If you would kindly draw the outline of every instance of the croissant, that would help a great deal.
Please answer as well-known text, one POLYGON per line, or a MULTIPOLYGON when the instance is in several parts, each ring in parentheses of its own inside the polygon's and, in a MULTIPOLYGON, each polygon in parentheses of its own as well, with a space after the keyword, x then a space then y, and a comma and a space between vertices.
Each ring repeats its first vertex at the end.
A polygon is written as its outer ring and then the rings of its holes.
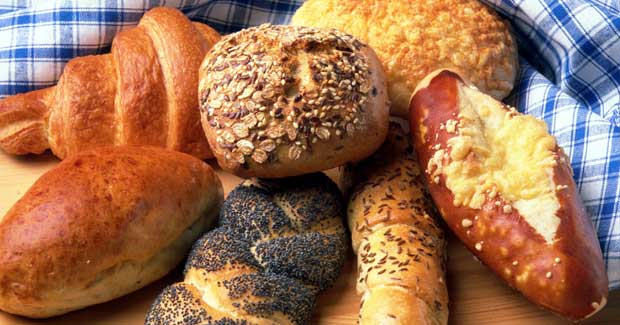
POLYGON ((56 86, 8 97, 0 101, 0 148, 10 154, 41 153, 50 147, 55 155, 62 159, 76 152, 99 146, 129 144, 152 145, 184 152, 203 159, 213 157, 201 126, 198 105, 198 68, 205 54, 220 37, 216 31, 206 25, 192 22, 176 9, 160 7, 150 10, 142 18, 137 27, 116 34, 109 54, 88 56, 75 58, 68 62, 60 79, 56 86))

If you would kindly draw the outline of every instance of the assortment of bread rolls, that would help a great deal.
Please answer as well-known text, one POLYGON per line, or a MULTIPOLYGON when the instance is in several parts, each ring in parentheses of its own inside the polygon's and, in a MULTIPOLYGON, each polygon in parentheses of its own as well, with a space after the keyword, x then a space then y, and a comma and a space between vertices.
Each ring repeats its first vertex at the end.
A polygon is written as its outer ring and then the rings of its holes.
POLYGON ((206 25, 191 22, 177 10, 159 7, 146 13, 137 27, 117 34, 110 54, 77 58, 69 62, 57 86, 13 96, 0 101, 0 148, 10 154, 40 153, 49 148, 64 161, 40 178, 0 222, 0 310, 35 318, 54 316, 119 297, 162 277, 183 259, 193 242, 219 217, 219 227, 195 242, 186 264, 184 280, 167 287, 155 300, 146 317, 146 324, 303 324, 309 322, 317 294, 335 282, 343 265, 348 243, 342 217, 344 210, 340 190, 320 171, 350 163, 341 176, 345 189, 351 189, 347 217, 358 265, 357 291, 362 295, 359 316, 361 324, 447 324, 448 298, 445 277, 446 244, 435 206, 449 227, 480 260, 534 303, 573 320, 585 319, 606 305, 608 282, 598 241, 576 188, 566 156, 542 122, 498 102, 511 91, 517 71, 516 45, 505 22, 477 0, 359 1, 309 0, 295 13, 292 26, 262 25, 223 37, 206 25), (222 184, 209 166, 190 155, 203 159, 214 156, 222 169, 248 179, 233 190, 223 204, 222 184), (397 125, 389 123, 390 100, 392 113, 410 118, 411 136, 397 125))
POLYGON ((55 316, 116 298, 143 287, 165 275, 182 260, 194 241, 214 222, 223 198, 222 186, 214 171, 204 162, 185 154, 153 147, 123 146, 81 152, 65 160, 41 177, 9 211, 0 224, 0 309, 10 313, 36 318, 55 316))
POLYGON ((428 73, 441 68, 449 68, 457 70, 481 89, 498 99, 506 97, 513 88, 518 68, 516 43, 511 35, 508 24, 500 19, 497 14, 477 0, 357 0, 353 1, 331 0, 307 0, 297 11, 292 19, 292 25, 334 28, 350 34, 369 44, 376 52, 386 72, 392 114, 407 117, 409 109, 409 99, 417 85, 428 73))
POLYGON ((268 178, 291 176, 324 170, 367 157, 379 147, 386 136, 389 111, 384 73, 380 63, 370 47, 349 35, 332 30, 287 26, 275 26, 266 24, 224 37, 205 58, 200 69, 200 102, 205 133, 220 166, 224 169, 244 177, 254 176, 268 178), (361 138, 365 139, 363 145, 357 141, 361 138))
POLYGON ((449 227, 477 257, 510 285, 518 290, 532 301, 572 320, 585 319, 605 306, 608 292, 608 281, 600 248, 595 232, 578 193, 567 158, 553 136, 549 135, 545 123, 531 116, 521 114, 466 83, 455 73, 443 70, 432 74, 422 81, 412 98, 410 122, 416 150, 434 201, 449 227))
POLYGON ((322 172, 298 177, 275 180, 247 180, 230 192, 220 212, 219 227, 203 236, 193 247, 186 265, 184 281, 172 285, 165 289, 152 306, 146 318, 147 324, 307 324, 311 316, 316 294, 331 285, 337 277, 344 263, 347 241, 342 218, 343 204, 339 188, 322 172))
POLYGON ((346 181, 355 184, 349 200, 347 212, 349 228, 351 232, 353 249, 357 257, 358 269, 357 292, 363 295, 360 306, 359 323, 364 324, 395 324, 448 324, 448 296, 445 278, 446 242, 434 208, 423 183, 423 178, 408 136, 398 124, 392 123, 386 141, 374 155, 358 164, 348 167, 342 175, 346 181))
POLYGON ((41 153, 50 147, 55 155, 62 159, 83 150, 109 145, 153 145, 188 153, 202 159, 212 156, 200 124, 198 108, 198 68, 205 54, 219 38, 218 33, 206 25, 192 22, 176 9, 160 7, 150 10, 143 17, 137 27, 121 32, 114 38, 110 54, 74 58, 68 62, 57 86, 9 97, 0 101, 0 148, 10 154, 41 153))

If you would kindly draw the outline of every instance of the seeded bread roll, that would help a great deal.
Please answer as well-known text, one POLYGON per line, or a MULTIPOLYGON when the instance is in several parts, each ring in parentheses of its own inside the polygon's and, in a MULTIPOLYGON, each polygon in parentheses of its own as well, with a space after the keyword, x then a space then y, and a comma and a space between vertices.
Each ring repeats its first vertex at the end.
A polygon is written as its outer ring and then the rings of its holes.
POLYGON ((120 146, 100 148, 81 152, 66 159, 53 169, 43 175, 9 211, 0 223, 0 309, 10 313, 36 318, 50 317, 111 300, 136 290, 164 276, 181 261, 193 243, 215 220, 223 199, 222 186, 214 171, 205 163, 189 155, 153 147, 120 146))
POLYGON ((186 265, 184 281, 170 286, 162 292, 152 306, 146 318, 146 324, 306 324, 311 316, 316 294, 331 285, 339 274, 344 262, 347 240, 341 216, 343 209, 341 195, 336 185, 324 174, 319 173, 277 180, 248 180, 230 192, 221 210, 218 228, 206 234, 194 245, 186 265))
POLYGON ((357 293, 363 294, 359 316, 359 324, 448 324, 448 297, 445 279, 446 242, 432 203, 423 183, 423 177, 416 160, 412 145, 399 125, 392 123, 390 127, 387 140, 375 154, 360 163, 346 168, 342 176, 346 181, 356 183, 348 205, 348 221, 351 232, 353 249, 358 258, 358 270, 357 293))
POLYGON ((384 72, 374 52, 371 48, 349 35, 333 30, 286 26, 274 26, 266 24, 230 35, 218 42, 205 58, 200 69, 199 91, 203 126, 208 140, 221 167, 243 177, 254 176, 268 178, 292 176, 333 168, 348 162, 363 159, 376 150, 385 139, 389 113, 384 72))
POLYGON ((482 90, 498 99, 502 99, 509 94, 513 87, 518 66, 516 45, 509 31, 508 23, 504 22, 490 9, 476 0, 346 0, 308 0, 300 7, 292 19, 292 25, 334 28, 353 35, 373 47, 381 61, 386 72, 392 114, 408 118, 410 96, 420 80, 430 72, 440 68, 451 68, 458 71, 482 90))

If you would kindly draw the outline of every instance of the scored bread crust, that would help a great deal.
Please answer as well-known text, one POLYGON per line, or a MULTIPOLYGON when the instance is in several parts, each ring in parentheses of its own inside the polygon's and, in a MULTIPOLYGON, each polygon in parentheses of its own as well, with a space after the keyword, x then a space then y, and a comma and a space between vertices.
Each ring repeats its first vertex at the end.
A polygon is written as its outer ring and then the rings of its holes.
POLYGON ((205 163, 189 155, 153 147, 124 146, 101 148, 82 152, 67 159, 41 177, 8 212, 0 224, 0 309, 12 313, 35 318, 50 317, 116 298, 138 289, 162 277, 181 261, 193 242, 213 223, 223 198, 222 186, 214 171, 205 163))
POLYGON ((343 175, 343 183, 355 183, 349 202, 347 214, 352 237, 352 247, 358 258, 358 270, 357 293, 363 294, 359 316, 360 324, 379 324, 388 321, 392 324, 448 324, 448 296, 445 278, 446 241, 434 208, 423 183, 423 178, 408 136, 398 124, 391 123, 386 141, 375 154, 355 165, 347 166, 343 175))
POLYGON ((312 314, 316 293, 330 286, 336 279, 344 263, 347 239, 341 215, 343 211, 341 195, 338 188, 325 174, 316 173, 302 176, 275 180, 247 180, 230 192, 220 212, 219 227, 205 234, 193 247, 186 265, 184 281, 169 286, 161 293, 151 307, 146 318, 146 324, 306 324, 312 314))
POLYGON ((266 24, 227 36, 217 43, 205 58, 200 69, 200 82, 199 89, 203 127, 214 154, 222 168, 242 177, 256 176, 266 178, 286 177, 324 170, 362 159, 374 152, 384 140, 387 129, 389 111, 384 73, 380 63, 372 49, 349 35, 333 30, 287 26, 275 26, 266 24))
MULTIPOLYGON (((464 82, 462 78, 453 72, 441 70, 431 74, 422 82, 412 98, 410 123, 420 164, 425 167, 425 176, 431 195, 446 223, 471 251, 505 281, 535 303, 572 320, 584 319, 601 309, 607 301, 608 282, 602 255, 592 223, 587 214, 575 184, 567 157, 549 134, 544 123, 510 109, 464 82), (489 148, 487 152, 476 149, 479 144, 473 141, 476 132, 470 128, 478 123, 488 146, 494 145, 492 130, 500 125, 509 125, 515 121, 535 121, 524 127, 501 131, 519 144, 504 148, 489 148), (486 170, 485 160, 492 158, 504 169, 513 168, 510 161, 501 163, 502 156, 493 156, 498 149, 505 149, 506 157, 516 158, 516 152, 522 152, 527 161, 520 162, 520 174, 499 179, 503 184, 486 184, 495 172, 507 173, 503 171, 486 170), (477 200, 463 201, 459 198, 467 184, 458 182, 449 172, 459 155, 465 169, 460 175, 478 175, 473 180, 477 186, 491 185, 477 200), (528 200, 509 198, 527 196, 538 188, 548 189, 550 193, 542 192, 526 199, 538 202, 535 206, 518 203, 528 200), (461 107, 467 100, 478 107, 478 117, 473 119, 465 113, 467 108, 461 107), (510 184, 528 184, 518 192, 510 192, 510 184), (503 112, 500 119, 492 119, 493 111, 503 112), (551 195, 551 205, 538 199, 551 195), (546 134, 539 138, 533 137, 534 132, 542 132, 546 134), (461 137, 470 139, 460 144, 455 140, 461 137), (537 159, 539 152, 545 152, 545 159, 537 159), (534 174, 541 171, 547 173, 538 178, 534 174)), ((501 146, 509 146, 509 141, 502 141, 501 146)))
POLYGON ((292 18, 292 25, 336 28, 352 35, 369 44, 374 49, 382 63, 386 73, 392 114, 404 117, 408 116, 409 98, 420 80, 429 73, 439 68, 450 68, 458 71, 482 90, 498 99, 506 97, 512 90, 518 68, 516 43, 511 36, 508 23, 502 20, 490 9, 476 0, 389 0, 360 0, 352 1, 330 0, 308 0, 300 7, 292 18))

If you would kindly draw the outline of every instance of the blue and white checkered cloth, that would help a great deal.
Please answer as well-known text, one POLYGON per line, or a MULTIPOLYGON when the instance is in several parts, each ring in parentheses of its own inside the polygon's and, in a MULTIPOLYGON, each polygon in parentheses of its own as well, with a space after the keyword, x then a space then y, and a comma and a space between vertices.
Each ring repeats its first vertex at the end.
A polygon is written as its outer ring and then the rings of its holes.
MULTIPOLYGON (((606 263, 611 288, 620 288, 620 3, 616 0, 567 0, 563 1, 543 0, 484 0, 512 23, 519 44, 521 69, 514 93, 508 100, 521 111, 544 119, 570 158, 576 181, 588 211, 596 227, 606 263)), ((168 1, 124 0, 56 1, 0 0, 0 97, 28 91, 55 84, 66 62, 76 56, 108 52, 113 37, 118 31, 135 25, 145 11, 153 6, 164 5, 177 7, 193 20, 204 22, 225 34, 266 22, 286 24, 302 0, 236 0, 186 0, 168 1)))

